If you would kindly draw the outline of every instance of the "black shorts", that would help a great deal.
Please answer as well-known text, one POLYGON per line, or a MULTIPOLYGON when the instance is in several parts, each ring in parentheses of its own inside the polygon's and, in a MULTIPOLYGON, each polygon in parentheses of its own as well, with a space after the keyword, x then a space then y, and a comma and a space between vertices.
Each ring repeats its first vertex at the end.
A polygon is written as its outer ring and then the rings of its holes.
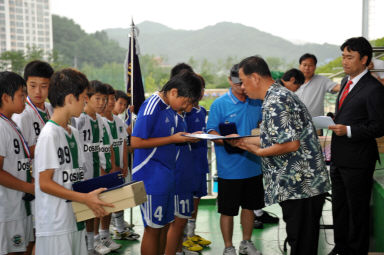
POLYGON ((238 215, 240 205, 244 209, 254 210, 261 209, 265 206, 264 201, 264 196, 263 179, 262 175, 244 179, 226 179, 218 178, 218 212, 225 215, 230 216, 234 216, 238 215))

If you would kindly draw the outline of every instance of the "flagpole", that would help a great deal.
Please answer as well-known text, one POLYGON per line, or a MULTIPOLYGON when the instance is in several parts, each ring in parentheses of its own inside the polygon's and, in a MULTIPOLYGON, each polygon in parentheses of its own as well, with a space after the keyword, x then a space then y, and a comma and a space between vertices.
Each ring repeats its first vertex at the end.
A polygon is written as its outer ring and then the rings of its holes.
MULTIPOLYGON (((131 58, 130 64, 131 62, 131 66, 130 71, 131 69, 130 78, 130 89, 131 103, 134 108, 134 101, 133 97, 134 93, 133 93, 134 69, 134 50, 133 52, 134 46, 134 27, 133 18, 131 18, 131 29, 130 48, 131 56, 127 56, 131 58)), ((132 181, 133 160, 134 154, 133 156, 133 151, 131 154, 131 168, 129 172, 129 180, 132 181)), ((133 208, 130 208, 130 225, 132 229, 134 227, 133 222, 133 208)), ((133 118, 134 111, 132 111, 131 114, 131 128, 132 132, 135 124, 133 118)))
MULTIPOLYGON (((134 50, 133 52, 134 46, 134 41, 135 43, 134 36, 134 32, 135 34, 134 27, 133 19, 132 17, 131 26, 131 40, 130 47, 131 57, 130 55, 131 61, 131 76, 130 83, 131 99, 131 103, 134 107, 133 93, 134 75, 134 50)), ((133 122, 132 124, 132 129, 133 127, 133 122)))

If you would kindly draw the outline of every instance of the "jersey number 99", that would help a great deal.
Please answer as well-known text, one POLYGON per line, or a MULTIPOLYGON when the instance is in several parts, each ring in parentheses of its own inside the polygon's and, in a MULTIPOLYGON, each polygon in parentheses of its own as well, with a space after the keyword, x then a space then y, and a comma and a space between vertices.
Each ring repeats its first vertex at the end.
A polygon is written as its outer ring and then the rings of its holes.
POLYGON ((65 145, 64 149, 60 147, 58 150, 58 157, 60 160, 59 164, 61 165, 65 163, 70 163, 71 161, 71 156, 70 151, 67 145, 66 147, 65 145))

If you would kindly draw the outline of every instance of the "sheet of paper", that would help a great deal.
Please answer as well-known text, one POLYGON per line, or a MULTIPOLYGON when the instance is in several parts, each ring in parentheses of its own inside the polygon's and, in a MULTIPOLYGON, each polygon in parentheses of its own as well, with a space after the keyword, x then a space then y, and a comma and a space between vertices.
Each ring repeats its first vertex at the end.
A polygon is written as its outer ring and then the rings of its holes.
POLYGON ((328 129, 328 126, 336 125, 335 124, 332 118, 328 116, 319 116, 312 118, 312 120, 314 124, 316 129, 328 129))
POLYGON ((211 134, 187 134, 183 136, 185 136, 199 139, 210 140, 224 139, 223 140, 235 139, 247 137, 254 137, 259 135, 250 135, 235 137, 228 137, 222 136, 211 134))

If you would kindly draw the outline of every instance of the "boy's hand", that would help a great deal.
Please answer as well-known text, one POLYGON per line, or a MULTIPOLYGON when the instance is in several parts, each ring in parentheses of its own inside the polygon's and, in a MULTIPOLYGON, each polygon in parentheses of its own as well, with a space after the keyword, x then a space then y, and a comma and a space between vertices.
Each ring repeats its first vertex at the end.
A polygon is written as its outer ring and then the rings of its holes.
POLYGON ((114 172, 121 171, 121 173, 124 178, 127 177, 128 173, 128 169, 124 169, 119 167, 118 166, 114 172))
POLYGON ((172 134, 173 143, 181 143, 190 142, 194 143, 199 141, 199 139, 195 138, 194 138, 183 136, 190 133, 183 132, 179 132, 177 133, 173 135, 172 134))
POLYGON ((107 203, 99 199, 99 194, 104 191, 108 189, 105 188, 100 188, 93 191, 86 194, 85 193, 85 198, 84 202, 94 213, 96 217, 102 217, 108 215, 109 213, 105 211, 103 207, 102 206, 114 207, 114 205, 112 204, 107 203))

